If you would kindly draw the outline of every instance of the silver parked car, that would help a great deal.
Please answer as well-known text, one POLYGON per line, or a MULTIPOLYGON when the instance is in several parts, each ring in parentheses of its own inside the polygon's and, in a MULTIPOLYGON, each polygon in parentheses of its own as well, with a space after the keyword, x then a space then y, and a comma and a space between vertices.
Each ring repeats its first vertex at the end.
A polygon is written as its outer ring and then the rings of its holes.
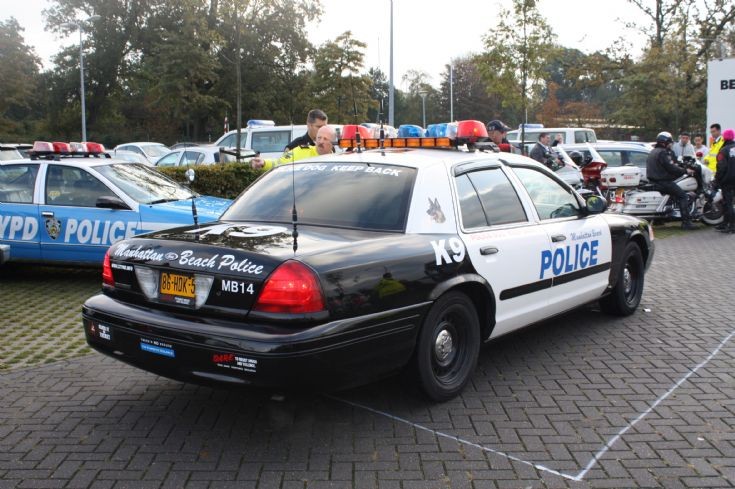
POLYGON ((179 148, 164 155, 156 161, 155 166, 160 167, 206 165, 234 161, 236 157, 229 155, 220 153, 220 148, 216 146, 192 146, 194 147, 179 148))
POLYGON ((152 165, 162 156, 170 151, 169 148, 161 143, 153 142, 132 142, 119 145, 114 148, 114 150, 132 151, 142 155, 146 158, 151 165, 152 165))
POLYGON ((625 165, 633 165, 641 168, 641 179, 646 181, 646 163, 648 155, 652 149, 652 147, 633 142, 606 142, 602 143, 562 144, 562 146, 567 153, 574 151, 582 153, 586 161, 591 156, 590 147, 592 147, 604 160, 608 167, 617 167, 625 165))

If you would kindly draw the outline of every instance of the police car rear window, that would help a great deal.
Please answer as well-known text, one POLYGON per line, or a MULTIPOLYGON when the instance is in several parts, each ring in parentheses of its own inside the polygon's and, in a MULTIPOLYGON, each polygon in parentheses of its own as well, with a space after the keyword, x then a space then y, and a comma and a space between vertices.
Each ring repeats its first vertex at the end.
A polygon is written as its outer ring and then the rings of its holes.
POLYGON ((291 165, 285 165, 277 168, 259 180, 240 196, 222 216, 222 220, 290 223, 292 219, 292 210, 294 199, 294 190, 299 223, 350 228, 399 232, 404 230, 412 191, 416 175, 416 169, 396 166, 352 163, 347 164, 331 163, 296 164, 293 173, 291 165))

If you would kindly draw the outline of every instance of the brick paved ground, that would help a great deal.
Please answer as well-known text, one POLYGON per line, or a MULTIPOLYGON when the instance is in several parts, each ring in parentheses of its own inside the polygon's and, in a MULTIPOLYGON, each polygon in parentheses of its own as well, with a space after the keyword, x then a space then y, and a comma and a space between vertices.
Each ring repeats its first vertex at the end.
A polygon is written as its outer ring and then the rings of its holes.
MULTIPOLYGON (((317 394, 286 394, 285 401, 272 400, 270 392, 217 390, 182 384, 142 372, 96 354, 0 374, 0 487, 140 488, 530 488, 735 487, 735 422, 734 339, 722 343, 734 329, 735 237, 704 231, 658 241, 657 256, 648 278, 642 309, 630 318, 612 319, 589 307, 497 341, 483 349, 478 370, 463 397, 444 404, 430 404, 413 394, 399 378, 328 396, 317 394), (720 346, 720 350, 608 449, 596 464, 589 461, 613 438, 720 346)), ((70 304, 73 315, 79 305, 70 304)))

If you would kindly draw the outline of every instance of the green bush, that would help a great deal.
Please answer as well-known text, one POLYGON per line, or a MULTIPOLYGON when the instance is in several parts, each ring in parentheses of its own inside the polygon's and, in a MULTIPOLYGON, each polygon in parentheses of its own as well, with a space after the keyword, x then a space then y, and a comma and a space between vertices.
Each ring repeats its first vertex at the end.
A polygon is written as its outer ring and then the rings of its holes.
MULTIPOLYGON (((196 174, 195 181, 191 184, 185 184, 200 194, 233 199, 239 195, 247 186, 261 175, 263 171, 250 168, 249 164, 237 163, 228 163, 226 164, 203 165, 192 167, 196 174)), ((179 183, 187 182, 185 175, 186 167, 162 167, 157 169, 179 183)))

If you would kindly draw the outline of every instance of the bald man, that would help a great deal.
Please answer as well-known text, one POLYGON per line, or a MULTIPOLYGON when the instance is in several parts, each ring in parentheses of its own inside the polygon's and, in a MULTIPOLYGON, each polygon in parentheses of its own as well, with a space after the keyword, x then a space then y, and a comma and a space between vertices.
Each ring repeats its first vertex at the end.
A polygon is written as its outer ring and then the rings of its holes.
POLYGON ((261 169, 268 170, 276 166, 314 157, 320 155, 330 154, 334 152, 334 143, 336 136, 336 131, 331 125, 325 125, 318 129, 315 140, 316 146, 304 145, 300 145, 290 150, 286 150, 280 158, 276 159, 263 159, 259 157, 251 159, 251 167, 254 169, 261 169))

